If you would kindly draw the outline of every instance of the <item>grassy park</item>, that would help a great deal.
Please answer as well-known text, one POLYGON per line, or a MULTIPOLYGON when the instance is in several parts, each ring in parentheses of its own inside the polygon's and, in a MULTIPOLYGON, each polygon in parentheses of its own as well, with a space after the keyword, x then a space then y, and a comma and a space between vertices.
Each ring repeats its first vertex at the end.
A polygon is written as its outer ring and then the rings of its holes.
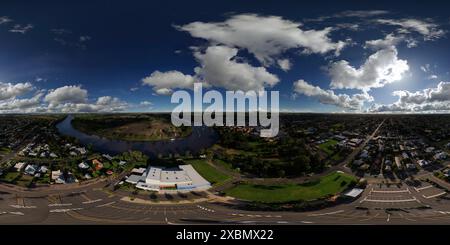
POLYGON ((356 181, 356 178, 350 175, 338 172, 334 172, 315 181, 299 184, 266 185, 246 183, 240 184, 226 191, 227 195, 243 200, 267 203, 279 203, 295 201, 310 201, 339 193, 346 189, 351 183, 356 181))
POLYGON ((187 161, 187 163, 192 165, 199 174, 207 180, 213 185, 219 185, 225 181, 229 180, 232 177, 221 172, 212 166, 207 163, 206 160, 189 160, 191 161, 187 161))
POLYGON ((338 142, 335 140, 331 139, 326 142, 319 145, 319 148, 325 152, 329 155, 330 155, 334 152, 333 148, 338 142))

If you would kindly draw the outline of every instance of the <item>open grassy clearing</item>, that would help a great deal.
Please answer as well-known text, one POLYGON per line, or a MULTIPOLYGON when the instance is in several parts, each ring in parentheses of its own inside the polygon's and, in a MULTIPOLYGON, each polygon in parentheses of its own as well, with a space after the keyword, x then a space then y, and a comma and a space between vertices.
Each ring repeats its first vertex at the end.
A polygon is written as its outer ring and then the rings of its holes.
POLYGON ((207 163, 206 160, 190 160, 185 163, 191 164, 198 173, 207 180, 213 185, 219 185, 224 182, 230 179, 232 177, 221 172, 212 166, 207 163))
POLYGON ((224 192, 228 195, 244 200, 251 201, 269 203, 280 203, 294 201, 308 201, 318 199, 339 193, 346 189, 351 183, 356 181, 356 178, 350 175, 344 173, 334 172, 315 181, 301 184, 266 185, 246 183, 240 184, 224 192))
POLYGON ((329 155, 330 155, 334 152, 333 148, 338 142, 338 141, 331 139, 326 142, 319 145, 319 148, 325 152, 329 155))

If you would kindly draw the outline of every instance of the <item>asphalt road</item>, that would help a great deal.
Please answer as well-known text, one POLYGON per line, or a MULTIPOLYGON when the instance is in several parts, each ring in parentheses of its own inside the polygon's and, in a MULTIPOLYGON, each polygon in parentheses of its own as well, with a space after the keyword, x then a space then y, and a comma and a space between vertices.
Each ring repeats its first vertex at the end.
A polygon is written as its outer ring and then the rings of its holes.
POLYGON ((124 200, 123 195, 106 191, 102 188, 102 182, 79 190, 74 191, 66 190, 51 194, 45 193, 41 195, 34 192, 22 193, 0 192, 0 224, 166 224, 170 225, 177 224, 295 224, 303 225, 324 224, 450 224, 450 200, 439 198, 446 195, 445 191, 424 183, 420 186, 414 187, 405 185, 399 186, 381 186, 374 184, 368 186, 360 198, 350 203, 338 205, 334 207, 312 212, 279 212, 245 211, 226 205, 212 201, 179 204, 175 203, 166 204, 158 203, 138 203, 124 200))

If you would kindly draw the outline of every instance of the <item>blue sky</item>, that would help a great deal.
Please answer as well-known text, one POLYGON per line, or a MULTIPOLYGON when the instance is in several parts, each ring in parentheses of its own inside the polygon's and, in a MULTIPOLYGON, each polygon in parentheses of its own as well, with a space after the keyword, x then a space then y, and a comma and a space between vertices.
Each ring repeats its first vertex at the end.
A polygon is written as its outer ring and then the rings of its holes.
POLYGON ((280 108, 285 111, 340 112, 447 112, 450 108, 449 62, 447 56, 450 51, 449 35, 450 15, 444 2, 377 1, 372 4, 359 1, 316 1, 309 3, 294 1, 218 1, 213 4, 207 1, 128 1, 124 2, 98 1, 41 1, 37 2, 5 1, 0 2, 0 113, 23 112, 167 111, 174 107, 170 102, 170 94, 180 89, 190 90, 193 82, 199 81, 221 91, 228 89, 258 90, 263 89, 280 91, 280 108))

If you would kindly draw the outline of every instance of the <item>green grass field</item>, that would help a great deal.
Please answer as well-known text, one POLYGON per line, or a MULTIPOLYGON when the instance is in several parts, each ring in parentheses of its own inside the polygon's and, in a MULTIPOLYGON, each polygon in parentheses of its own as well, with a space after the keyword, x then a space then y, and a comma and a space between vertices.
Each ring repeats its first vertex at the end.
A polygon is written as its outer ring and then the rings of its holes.
POLYGON ((240 184, 224 192, 228 195, 243 200, 267 203, 280 203, 294 201, 308 201, 318 199, 329 195, 333 195, 341 192, 347 188, 356 178, 350 175, 342 173, 334 172, 334 173, 327 175, 316 181, 300 184, 267 185, 247 184, 240 184))
POLYGON ((13 183, 21 174, 18 172, 11 172, 7 173, 0 177, 0 180, 10 183, 13 183))
POLYGON ((0 154, 8 154, 12 151, 11 150, 10 148, 2 147, 0 149, 0 154))
POLYGON ((191 164, 198 173, 207 180, 213 185, 218 185, 227 180, 231 178, 231 177, 223 173, 218 171, 218 170, 211 166, 204 160, 191 160, 186 163, 191 164))
POLYGON ((330 155, 335 151, 331 148, 334 146, 338 143, 338 141, 331 139, 326 142, 319 145, 319 148, 325 152, 329 155, 330 155))

